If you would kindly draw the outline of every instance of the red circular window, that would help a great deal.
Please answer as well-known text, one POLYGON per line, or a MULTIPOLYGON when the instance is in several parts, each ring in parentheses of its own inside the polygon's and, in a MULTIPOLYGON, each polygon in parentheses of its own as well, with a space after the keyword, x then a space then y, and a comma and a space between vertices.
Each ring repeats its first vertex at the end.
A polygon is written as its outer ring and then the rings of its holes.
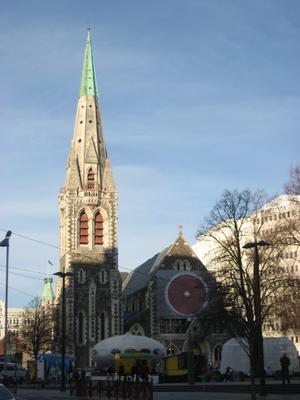
POLYGON ((207 301, 207 288, 205 284, 200 277, 190 273, 184 273, 177 275, 171 279, 166 288, 166 300, 170 307, 178 314, 186 316, 195 314, 201 311, 202 308, 206 305, 207 301))

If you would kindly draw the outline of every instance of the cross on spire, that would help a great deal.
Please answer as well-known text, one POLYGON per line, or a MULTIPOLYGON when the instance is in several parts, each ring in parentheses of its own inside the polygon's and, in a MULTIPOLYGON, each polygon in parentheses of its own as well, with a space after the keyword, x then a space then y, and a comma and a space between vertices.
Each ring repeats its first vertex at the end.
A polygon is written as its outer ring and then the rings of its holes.
POLYGON ((179 224, 181 225, 178 225, 179 231, 179 236, 183 236, 183 225, 179 224))

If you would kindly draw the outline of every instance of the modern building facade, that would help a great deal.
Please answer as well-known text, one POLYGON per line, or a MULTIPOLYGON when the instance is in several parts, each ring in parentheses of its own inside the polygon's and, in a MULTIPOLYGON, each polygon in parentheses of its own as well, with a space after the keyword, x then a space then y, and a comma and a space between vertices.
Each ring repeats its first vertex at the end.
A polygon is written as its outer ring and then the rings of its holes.
MULTIPOLYGON (((121 279, 118 267, 117 222, 118 215, 117 208, 118 196, 107 151, 104 142, 96 77, 90 36, 88 32, 85 51, 81 82, 73 137, 70 149, 64 186, 59 193, 61 259, 60 272, 69 272, 74 275, 66 278, 66 326, 67 344, 67 352, 74 355, 78 367, 85 368, 91 365, 91 351, 97 341, 122 333, 121 286, 121 279)), ((61 332, 62 310, 62 279, 58 279, 56 301, 58 308, 58 332, 61 332)))
MULTIPOLYGON (((8 308, 8 331, 12 333, 13 334, 18 335, 20 327, 23 322, 24 308, 8 308)), ((0 339, 4 338, 5 334, 5 304, 4 302, 0 300, 0 339)))

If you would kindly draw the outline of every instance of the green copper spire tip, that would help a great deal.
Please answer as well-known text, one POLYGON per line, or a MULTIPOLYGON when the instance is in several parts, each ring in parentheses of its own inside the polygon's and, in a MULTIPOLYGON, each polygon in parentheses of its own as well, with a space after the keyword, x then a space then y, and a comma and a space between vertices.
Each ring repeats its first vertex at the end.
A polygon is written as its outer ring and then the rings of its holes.
POLYGON ((81 83, 80 90, 80 96, 98 96, 98 92, 97 88, 96 77, 93 60, 91 40, 90 37, 90 27, 88 30, 84 58, 84 62, 83 66, 81 83))
POLYGON ((52 278, 45 278, 44 281, 44 285, 43 292, 41 298, 44 300, 51 300, 55 297, 52 286, 52 282, 53 282, 52 278))

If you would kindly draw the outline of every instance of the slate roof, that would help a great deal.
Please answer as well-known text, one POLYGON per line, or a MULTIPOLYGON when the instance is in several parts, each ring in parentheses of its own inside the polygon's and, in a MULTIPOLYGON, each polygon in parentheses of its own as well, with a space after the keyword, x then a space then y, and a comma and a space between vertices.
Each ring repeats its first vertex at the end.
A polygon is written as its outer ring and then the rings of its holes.
POLYGON ((132 271, 130 273, 125 280, 123 284, 123 296, 127 296, 141 289, 146 286, 150 280, 150 276, 149 271, 150 273, 151 268, 159 254, 159 253, 154 256, 132 271))
POLYGON ((130 272, 130 273, 126 278, 123 284, 123 296, 127 296, 144 287, 147 285, 150 279, 150 275, 149 273, 158 256, 159 256, 159 253, 149 259, 134 270, 130 272))

